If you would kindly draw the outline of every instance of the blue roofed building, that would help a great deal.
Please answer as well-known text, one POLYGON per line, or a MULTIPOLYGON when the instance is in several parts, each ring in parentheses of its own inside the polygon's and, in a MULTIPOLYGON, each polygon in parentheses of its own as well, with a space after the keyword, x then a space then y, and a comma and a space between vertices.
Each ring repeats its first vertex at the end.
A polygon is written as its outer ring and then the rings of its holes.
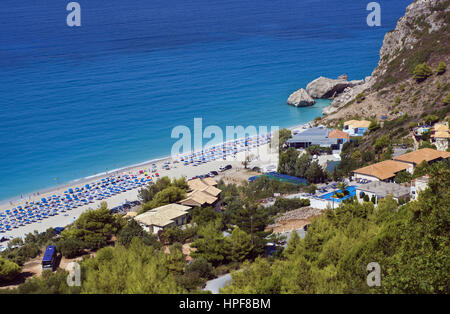
POLYGON ((293 147, 297 149, 302 148, 304 149, 310 146, 317 145, 321 147, 327 148, 331 148, 333 150, 339 150, 342 144, 348 141, 348 135, 346 134, 340 138, 334 130, 322 127, 317 127, 313 128, 310 128, 300 133, 296 134, 286 142, 289 147, 293 147))

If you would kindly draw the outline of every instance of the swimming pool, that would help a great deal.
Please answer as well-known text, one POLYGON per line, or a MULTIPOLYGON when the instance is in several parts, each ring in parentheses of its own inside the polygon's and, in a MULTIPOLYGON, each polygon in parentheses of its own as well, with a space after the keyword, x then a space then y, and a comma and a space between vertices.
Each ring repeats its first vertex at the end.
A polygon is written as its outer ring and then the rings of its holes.
POLYGON ((351 198, 356 195, 356 187, 358 186, 350 186, 345 189, 350 193, 341 199, 333 198, 332 197, 334 194, 342 192, 342 190, 340 189, 333 192, 330 192, 323 195, 319 196, 319 198, 327 200, 333 200, 336 202, 341 202, 344 200, 351 198))

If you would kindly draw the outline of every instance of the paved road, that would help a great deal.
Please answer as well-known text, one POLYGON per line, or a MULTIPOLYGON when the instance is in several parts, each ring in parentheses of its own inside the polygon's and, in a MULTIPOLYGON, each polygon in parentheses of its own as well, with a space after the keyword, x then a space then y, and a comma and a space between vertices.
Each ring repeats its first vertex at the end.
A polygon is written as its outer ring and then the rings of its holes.
POLYGON ((203 291, 207 291, 208 290, 212 292, 212 294, 218 294, 220 289, 226 286, 232 279, 231 274, 228 274, 224 275, 215 279, 208 281, 203 291))

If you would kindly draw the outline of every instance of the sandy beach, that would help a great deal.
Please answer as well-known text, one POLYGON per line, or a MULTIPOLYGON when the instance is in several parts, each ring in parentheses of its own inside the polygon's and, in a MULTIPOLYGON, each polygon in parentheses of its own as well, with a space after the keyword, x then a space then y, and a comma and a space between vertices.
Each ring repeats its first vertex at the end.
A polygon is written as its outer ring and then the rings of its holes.
MULTIPOLYGON (((43 198, 55 195, 63 195, 68 188, 82 187, 86 184, 92 183, 111 176, 130 174, 137 175, 139 179, 144 177, 143 172, 153 176, 153 180, 157 179, 152 170, 154 164, 160 177, 178 178, 183 177, 189 179, 195 176, 202 175, 214 170, 217 171, 220 166, 230 164, 233 168, 219 175, 216 179, 225 176, 229 177, 243 168, 242 162, 248 155, 251 159, 250 163, 247 167, 263 167, 277 162, 277 160, 269 162, 270 148, 270 144, 264 144, 256 147, 250 147, 246 150, 230 156, 227 156, 225 160, 216 160, 201 164, 197 166, 180 163, 174 163, 171 157, 154 160, 125 168, 119 171, 112 172, 79 180, 45 191, 34 193, 17 201, 4 203, 1 207, 1 212, 19 206, 23 206, 29 202, 34 202, 39 201, 43 198), (166 162, 170 162, 170 169, 164 169, 163 166, 166 162)), ((123 204, 128 201, 133 201, 138 199, 138 192, 141 188, 137 188, 109 197, 108 199, 95 201, 84 206, 78 207, 66 212, 29 224, 10 230, 1 235, 16 237, 22 237, 27 234, 36 230, 41 233, 50 227, 63 227, 71 223, 81 215, 86 210, 98 208, 103 201, 107 202, 109 209, 123 204)))

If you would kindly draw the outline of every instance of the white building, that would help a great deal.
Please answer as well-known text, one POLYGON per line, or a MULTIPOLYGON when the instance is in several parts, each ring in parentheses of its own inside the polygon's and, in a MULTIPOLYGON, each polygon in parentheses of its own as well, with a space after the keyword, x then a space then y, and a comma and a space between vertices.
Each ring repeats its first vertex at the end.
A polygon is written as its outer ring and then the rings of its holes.
POLYGON ((148 211, 133 218, 148 232, 156 234, 160 231, 172 226, 181 226, 186 223, 189 216, 190 206, 186 206, 178 204, 171 204, 163 206, 148 211))
POLYGON ((372 197, 375 197, 375 204, 378 204, 379 200, 381 200, 391 194, 396 201, 401 199, 405 200, 409 198, 410 194, 410 189, 407 187, 398 184, 379 181, 375 181, 367 184, 361 185, 356 188, 356 194, 358 201, 363 202, 366 195, 369 200, 372 200, 372 197))
POLYGON ((416 200, 418 197, 419 192, 424 190, 428 187, 429 177, 428 175, 414 179, 411 183, 411 189, 410 191, 411 199, 416 200))

